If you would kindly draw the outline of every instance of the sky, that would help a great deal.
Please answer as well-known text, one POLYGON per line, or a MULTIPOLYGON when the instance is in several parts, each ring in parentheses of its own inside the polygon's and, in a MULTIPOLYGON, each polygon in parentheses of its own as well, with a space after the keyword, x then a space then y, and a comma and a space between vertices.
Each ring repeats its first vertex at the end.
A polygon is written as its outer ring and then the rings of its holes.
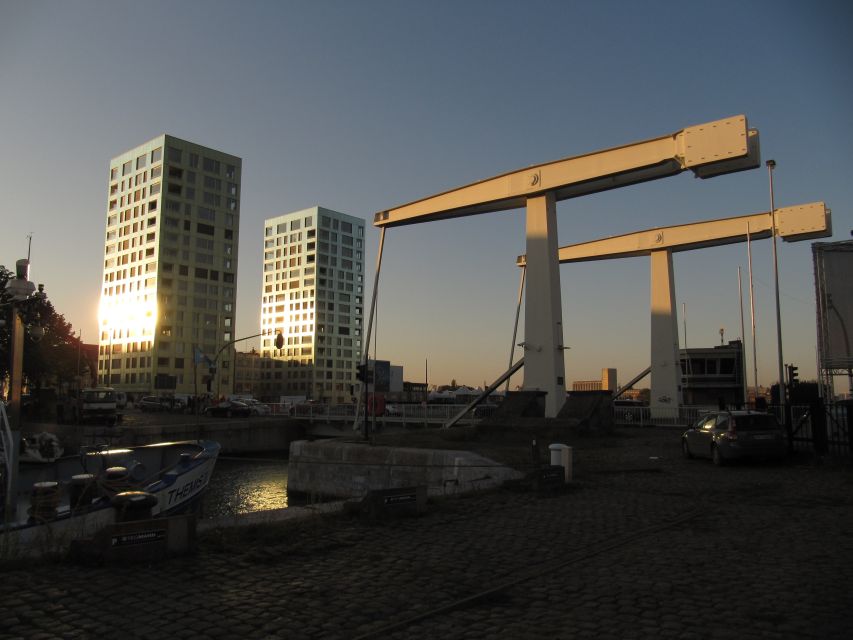
MULTIPOLYGON (((54 305, 88 341, 96 340, 110 158, 163 132, 238 156, 243 160, 236 336, 259 332, 263 219, 318 205, 370 220, 375 212, 515 169, 673 133, 685 127, 740 114, 761 133, 762 160, 775 159, 774 188, 777 207, 824 200, 833 212, 834 241, 850 239, 853 178, 848 154, 853 145, 853 3, 828 1, 672 2, 445 0, 170 2, 0 0, 0 263, 10 267, 27 253, 27 236, 32 233, 32 278, 43 284, 54 305)), ((508 366, 519 281, 515 258, 525 250, 523 209, 390 229, 385 236, 372 355, 403 366, 406 380, 481 385, 498 377, 508 366)), ((623 383, 649 364, 649 258, 633 258, 560 267, 567 381, 599 378, 602 367, 616 367, 623 383)), ((559 244, 564 245, 656 227, 770 210, 769 179, 762 168, 701 181, 690 173, 558 203, 559 244)), ((746 244, 676 254, 674 261, 679 335, 691 348, 741 337, 741 319, 737 267, 742 266, 747 350, 751 353, 746 244)), ((778 244, 784 361, 799 365, 801 380, 816 374, 815 292, 810 242, 778 244)), ((767 385, 778 378, 771 242, 752 244, 759 382, 767 385)), ((372 284, 380 232, 368 224, 366 280, 372 284)))

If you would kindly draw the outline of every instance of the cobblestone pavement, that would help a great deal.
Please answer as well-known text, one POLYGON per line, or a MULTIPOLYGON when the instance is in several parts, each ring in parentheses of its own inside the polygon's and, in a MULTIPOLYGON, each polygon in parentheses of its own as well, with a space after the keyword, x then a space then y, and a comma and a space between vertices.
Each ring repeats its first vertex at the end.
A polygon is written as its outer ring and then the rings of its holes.
POLYGON ((127 638, 520 638, 850 638, 853 617, 853 469, 803 461, 783 464, 753 463, 715 469, 708 461, 681 459, 676 430, 633 431, 606 446, 577 448, 575 483, 563 494, 545 498, 519 489, 434 501, 425 516, 373 524, 345 515, 315 517, 293 524, 206 533, 196 554, 148 565, 90 567, 64 563, 45 563, 3 571, 0 583, 0 638, 98 638, 115 633, 127 638))

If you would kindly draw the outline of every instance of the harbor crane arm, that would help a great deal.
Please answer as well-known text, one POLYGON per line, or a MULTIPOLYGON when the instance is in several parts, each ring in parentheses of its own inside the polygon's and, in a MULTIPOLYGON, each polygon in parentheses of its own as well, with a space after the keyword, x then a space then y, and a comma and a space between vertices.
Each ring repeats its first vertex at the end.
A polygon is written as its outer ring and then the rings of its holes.
POLYGON ((760 161, 758 130, 748 128, 746 116, 740 115, 686 128, 669 135, 582 155, 528 167, 376 213, 374 217, 374 227, 391 227, 524 207, 528 198, 552 192, 558 201, 674 175, 689 169, 699 177, 704 178, 759 167, 760 161))

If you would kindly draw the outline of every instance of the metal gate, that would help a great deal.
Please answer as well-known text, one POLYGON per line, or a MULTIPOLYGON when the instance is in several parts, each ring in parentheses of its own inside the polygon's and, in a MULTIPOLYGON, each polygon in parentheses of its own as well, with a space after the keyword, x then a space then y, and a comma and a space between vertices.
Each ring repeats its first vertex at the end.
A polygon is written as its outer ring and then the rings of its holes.
POLYGON ((853 441, 851 437, 853 413, 853 403, 844 401, 825 404, 818 402, 808 405, 796 405, 791 407, 791 442, 794 451, 810 451, 816 454, 853 460, 853 441))

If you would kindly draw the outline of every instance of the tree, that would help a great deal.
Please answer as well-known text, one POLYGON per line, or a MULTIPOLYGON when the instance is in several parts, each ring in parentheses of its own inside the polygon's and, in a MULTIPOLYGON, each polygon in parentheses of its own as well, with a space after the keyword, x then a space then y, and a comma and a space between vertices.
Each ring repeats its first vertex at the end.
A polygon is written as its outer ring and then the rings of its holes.
MULTIPOLYGON (((61 314, 57 313, 45 294, 40 293, 17 305, 25 326, 39 326, 45 328, 44 336, 38 341, 34 340, 30 331, 24 337, 23 375, 27 384, 36 388, 73 381, 77 373, 79 339, 74 336, 72 327, 61 314)), ((0 265, 0 316, 4 321, 0 329, 0 378, 6 378, 9 372, 11 352, 10 348, 12 321, 12 308, 10 296, 5 291, 6 283, 16 275, 4 266, 0 265)))

